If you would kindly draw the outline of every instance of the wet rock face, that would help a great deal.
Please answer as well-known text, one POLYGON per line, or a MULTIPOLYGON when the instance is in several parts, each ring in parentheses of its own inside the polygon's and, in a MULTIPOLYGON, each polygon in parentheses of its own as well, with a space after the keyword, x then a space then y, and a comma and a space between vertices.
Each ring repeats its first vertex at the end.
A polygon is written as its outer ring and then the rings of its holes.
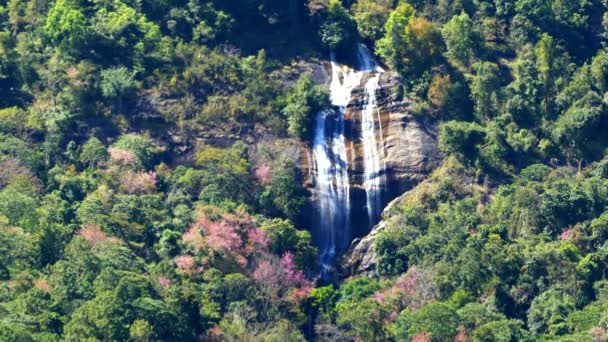
MULTIPOLYGON (((382 168, 377 177, 384 175, 382 198, 385 205, 398 196, 409 190, 428 177, 431 171, 440 164, 442 158, 437 146, 437 128, 429 121, 411 114, 411 104, 403 92, 401 79, 396 73, 386 72, 381 74, 376 95, 377 106, 376 125, 376 139, 382 168)), ((352 91, 351 99, 345 114, 346 138, 350 183, 352 235, 359 238, 360 250, 371 250, 371 242, 366 244, 365 241, 372 241, 373 237, 364 237, 377 222, 368 222, 365 190, 363 185, 364 157, 361 129, 362 112, 367 102, 365 84, 370 76, 366 75, 362 80, 361 85, 352 91)), ((304 148, 302 155, 302 170, 306 187, 310 192, 312 198, 314 185, 314 163, 311 159, 311 153, 304 148)), ((314 203, 310 202, 310 210, 314 210, 314 203)), ((363 259, 367 253, 358 253, 363 259)))
MULTIPOLYGON (((377 96, 381 130, 377 132, 379 147, 381 151, 381 160, 387 176, 387 181, 385 189, 385 203, 408 190, 424 179, 441 162, 441 156, 437 147, 437 136, 436 127, 427 120, 412 115, 409 100, 404 96, 401 84, 401 78, 394 73, 383 73, 380 79, 380 86, 377 96)), ((361 110, 360 104, 365 102, 364 93, 357 90, 354 92, 352 104, 349 108, 350 119, 353 123, 353 145, 352 164, 353 175, 356 179, 363 168, 360 162, 362 154, 360 150, 360 134, 358 130, 361 110)))

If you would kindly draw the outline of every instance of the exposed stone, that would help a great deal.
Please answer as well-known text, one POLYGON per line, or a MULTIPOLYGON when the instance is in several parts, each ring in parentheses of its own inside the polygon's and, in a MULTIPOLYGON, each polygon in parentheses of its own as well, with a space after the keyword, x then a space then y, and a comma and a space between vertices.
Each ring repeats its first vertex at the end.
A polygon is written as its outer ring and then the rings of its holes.
POLYGON ((377 225, 375 226, 369 234, 362 238, 354 240, 349 250, 345 255, 341 264, 341 277, 345 278, 354 274, 371 276, 375 275, 376 266, 377 262, 373 247, 375 240, 380 232, 382 232, 386 227, 386 221, 382 221, 377 225))
MULTIPOLYGON (((373 250, 375 241, 379 234, 387 228, 388 221, 383 219, 365 236, 359 239, 355 239, 351 244, 350 248, 344 255, 340 264, 340 268, 339 272, 341 278, 345 278, 354 275, 376 276, 377 257, 373 250)), ((409 192, 406 192, 393 200, 387 205, 383 212, 382 217, 387 218, 394 207, 399 205, 407 196, 409 192)))
POLYGON ((329 62, 325 62, 317 60, 296 59, 289 65, 272 74, 271 77, 272 77, 280 81, 283 85, 288 86, 296 83, 302 74, 307 73, 311 74, 313 82, 321 85, 325 84, 326 86, 331 80, 329 70, 329 62))
MULTIPOLYGON (((386 187, 387 199, 391 199, 408 190, 424 179, 441 162, 441 156, 437 147, 437 134, 435 126, 426 119, 412 115, 409 100, 404 96, 400 77, 394 73, 382 73, 380 80, 380 87, 377 97, 381 131, 378 131, 377 141, 382 145, 378 147, 383 151, 381 161, 384 166, 388 181, 386 187)), ((356 89, 353 93, 352 105, 348 106, 350 118, 353 122, 353 132, 354 150, 352 161, 355 184, 362 171, 359 133, 362 106, 365 102, 363 89, 356 89)))
MULTIPOLYGON (((386 176, 383 192, 383 200, 386 204, 396 197, 411 189, 426 178, 440 163, 442 158, 437 146, 437 134, 435 125, 428 120, 412 114, 410 101, 404 93, 401 78, 395 73, 387 72, 381 74, 378 91, 376 95, 379 118, 376 122, 377 134, 378 149, 381 153, 381 163, 384 167, 380 174, 386 176)), ((367 101, 366 96, 365 85, 369 76, 365 76, 359 87, 353 89, 350 102, 345 113, 347 149, 350 183, 352 225, 351 230, 354 236, 361 237, 368 233, 371 225, 368 221, 366 206, 366 195, 363 186, 363 174, 364 170, 363 149, 360 129, 363 109, 367 101)), ((314 190, 314 165, 311 159, 311 150, 305 147, 301 156, 301 167, 305 184, 312 197, 314 190)), ((362 249, 366 243, 362 240, 362 249)))

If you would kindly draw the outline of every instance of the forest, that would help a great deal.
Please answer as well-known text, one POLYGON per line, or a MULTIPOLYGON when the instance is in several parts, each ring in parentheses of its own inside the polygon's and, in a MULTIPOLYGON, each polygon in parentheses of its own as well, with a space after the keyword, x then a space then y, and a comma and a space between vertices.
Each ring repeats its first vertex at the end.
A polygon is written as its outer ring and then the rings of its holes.
POLYGON ((608 1, 595 0, 0 0, 0 342, 110 341, 408 341, 423 342, 608 341, 608 1), (340 275, 329 281, 319 278, 319 250, 306 224, 308 194, 295 148, 311 143, 315 114, 331 107, 329 89, 306 66, 327 63, 331 52, 347 64, 360 44, 365 44, 385 68, 398 75, 412 115, 436 127, 441 163, 425 180, 403 195, 383 213, 383 226, 372 244, 377 266, 373 273, 340 275))

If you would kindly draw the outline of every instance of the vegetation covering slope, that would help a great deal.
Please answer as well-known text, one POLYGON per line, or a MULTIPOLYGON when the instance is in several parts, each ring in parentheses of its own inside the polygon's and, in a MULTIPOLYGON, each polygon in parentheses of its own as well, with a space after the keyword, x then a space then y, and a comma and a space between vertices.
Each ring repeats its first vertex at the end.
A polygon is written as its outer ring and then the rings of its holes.
POLYGON ((517 341, 524 340, 605 341, 608 337, 608 296, 605 275, 608 264, 608 99, 607 5, 599 0, 465 0, 459 1, 323 0, 0 0, 0 341, 285 341, 312 340, 517 341), (330 49, 348 61, 358 40, 370 46, 387 66, 401 74, 415 114, 435 120, 445 161, 430 179, 406 195, 386 216, 387 228, 376 240, 374 250, 379 260, 377 275, 354 278, 323 286, 315 285, 317 252, 306 230, 296 230, 305 200, 294 155, 276 152, 309 139, 313 114, 328 105, 327 90, 315 85, 309 73, 296 80, 293 60, 327 56, 330 49))

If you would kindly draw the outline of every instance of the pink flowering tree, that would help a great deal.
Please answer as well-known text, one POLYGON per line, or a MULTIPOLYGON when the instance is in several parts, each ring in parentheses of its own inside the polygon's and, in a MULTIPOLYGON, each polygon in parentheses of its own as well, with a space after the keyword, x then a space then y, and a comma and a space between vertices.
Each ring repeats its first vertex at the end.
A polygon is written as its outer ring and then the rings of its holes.
POLYGON ((121 166, 128 166, 135 167, 140 165, 141 163, 138 158, 134 152, 129 150, 112 147, 111 146, 108 150, 110 156, 110 160, 113 164, 121 166))
POLYGON ((80 230, 77 233, 77 234, 91 244, 92 247, 96 247, 100 244, 107 242, 119 242, 120 240, 114 237, 108 235, 97 226, 90 225, 80 230))
POLYGON ((406 273, 398 278, 393 286, 377 293, 373 296, 377 301, 383 304, 391 304, 395 306, 398 311, 408 308, 412 310, 416 310, 431 301, 437 298, 438 290, 433 278, 434 274, 429 270, 416 267, 411 267, 406 273))
POLYGON ((456 336, 454 338, 454 342, 468 342, 469 340, 466 329, 464 325, 460 325, 458 328, 458 332, 456 336))
POLYGON ((175 264, 179 270, 183 273, 187 275, 193 275, 202 272, 202 268, 198 267, 195 260, 193 256, 187 255, 182 255, 184 256, 179 256, 174 259, 175 264))
POLYGON ((432 336, 430 333, 426 332, 421 332, 417 334, 412 338, 411 342, 432 342, 432 336))
POLYGON ((265 164, 261 166, 260 166, 254 170, 254 176, 257 181, 261 184, 263 185, 267 185, 270 183, 272 174, 272 169, 269 165, 265 164))
POLYGON ((122 175, 120 180, 121 184, 121 189, 127 193, 132 194, 148 194, 152 193, 156 190, 157 176, 156 172, 151 171, 149 172, 139 172, 127 171, 122 175))
POLYGON ((277 305, 282 302, 294 305, 298 305, 307 297, 314 286, 313 281, 309 280, 302 271, 298 269, 295 263, 292 252, 287 252, 280 258, 270 254, 265 255, 257 264, 252 274, 252 277, 260 289, 263 294, 263 307, 267 308, 277 305))
POLYGON ((569 241, 572 239, 573 235, 573 228, 569 227, 567 229, 563 231, 560 235, 560 239, 563 241, 569 241))
POLYGON ((200 251, 202 248, 207 247, 213 251, 225 257, 231 258, 243 267, 248 265, 253 261, 254 257, 267 253, 269 240, 264 231, 258 228, 255 219, 249 215, 242 213, 221 215, 219 219, 212 220, 207 214, 200 212, 196 221, 186 233, 182 237, 183 242, 192 248, 196 251, 200 251))

